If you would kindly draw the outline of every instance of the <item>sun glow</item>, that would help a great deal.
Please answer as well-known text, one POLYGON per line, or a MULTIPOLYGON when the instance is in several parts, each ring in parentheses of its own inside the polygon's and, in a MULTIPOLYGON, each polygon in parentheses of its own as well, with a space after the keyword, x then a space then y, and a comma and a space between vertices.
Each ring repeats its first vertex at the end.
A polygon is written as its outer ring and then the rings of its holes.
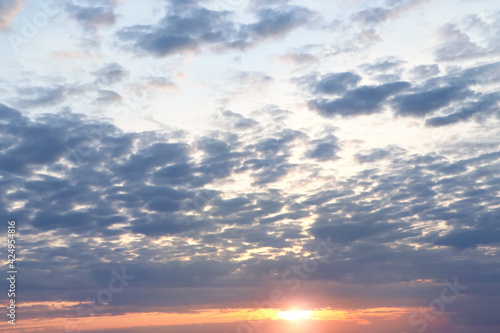
POLYGON ((288 320, 297 320, 306 319, 310 317, 311 311, 281 311, 280 313, 279 311, 279 316, 281 319, 288 320))

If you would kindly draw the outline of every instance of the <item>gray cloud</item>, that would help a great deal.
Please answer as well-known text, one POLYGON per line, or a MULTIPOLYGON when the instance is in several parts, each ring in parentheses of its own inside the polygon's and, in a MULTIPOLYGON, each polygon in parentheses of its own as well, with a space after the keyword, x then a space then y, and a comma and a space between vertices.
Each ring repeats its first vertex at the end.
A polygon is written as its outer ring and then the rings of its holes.
POLYGON ((486 94, 478 98, 478 100, 474 102, 467 103, 467 105, 457 107, 455 111, 445 116, 438 116, 427 119, 426 124, 434 127, 443 126, 453 124, 461 121, 465 121, 477 114, 479 114, 484 117, 496 112, 498 112, 498 104, 500 101, 500 95, 496 93, 492 93, 490 94, 486 94))
POLYGON ((345 72, 343 73, 331 73, 323 75, 318 82, 310 83, 312 91, 319 94, 338 94, 343 93, 349 88, 351 88, 357 85, 361 79, 360 75, 350 72, 345 72))
POLYGON ((306 154, 306 157, 312 158, 322 162, 330 160, 338 159, 337 152, 341 150, 338 140, 335 136, 331 135, 323 139, 313 140, 308 144, 313 147, 310 148, 306 154))
POLYGON ((96 76, 96 81, 99 83, 111 84, 122 81, 125 78, 131 73, 117 63, 110 63, 105 65, 93 74, 96 76))
MULTIPOLYGON (((84 302, 108 284, 112 270, 124 267, 136 279, 99 314, 111 316, 130 313, 191 313, 204 308, 250 308, 276 287, 288 291, 291 285, 282 281, 283 275, 313 256, 319 266, 288 299, 315 308, 332 306, 345 310, 387 306, 420 307, 441 294, 442 280, 458 277, 469 289, 444 311, 446 327, 429 327, 426 333, 439 333, 446 329, 468 333, 499 332, 498 309, 500 302, 499 226, 500 155, 495 127, 499 119, 500 64, 489 59, 498 49, 497 19, 473 17, 439 31, 444 39, 434 51, 438 62, 413 67, 393 56, 345 69, 337 62, 341 50, 362 51, 377 40, 377 25, 395 19, 424 1, 388 0, 382 7, 359 10, 357 5, 343 28, 329 33, 347 32, 347 45, 336 44, 345 37, 334 35, 330 42, 298 46, 288 53, 272 48, 255 50, 260 54, 286 54, 279 59, 297 64, 314 65, 328 71, 305 75, 307 66, 286 68, 302 76, 293 80, 300 88, 278 102, 294 112, 272 105, 253 107, 273 102, 258 98, 230 104, 202 132, 188 133, 165 126, 162 131, 125 132, 110 123, 67 112, 41 114, 71 101, 71 96, 84 90, 91 93, 88 106, 114 107, 130 89, 162 93, 179 87, 168 76, 144 76, 129 82, 127 69, 144 64, 137 56, 175 57, 153 61, 180 80, 185 77, 182 88, 202 87, 196 79, 198 67, 179 63, 175 55, 191 52, 232 52, 209 62, 233 59, 233 51, 247 50, 267 41, 280 40, 302 28, 317 28, 323 23, 319 14, 286 0, 252 0, 244 13, 208 9, 222 7, 210 0, 168 0, 164 16, 137 25, 117 26, 117 0, 68 6, 69 15, 96 41, 117 35, 120 39, 109 47, 130 50, 135 66, 104 61, 81 78, 92 83, 79 87, 61 79, 29 78, 29 85, 16 89, 6 77, 2 82, 2 93, 16 95, 11 100, 15 108, 0 104, 0 215, 18 219, 22 253, 19 302, 69 301, 84 302), (371 142, 358 135, 358 121, 375 119, 378 130, 404 123, 412 130, 458 134, 451 140, 426 153, 415 148, 424 143, 392 138, 401 132, 389 130, 371 142), (457 132, 462 126, 443 128, 461 122, 482 132, 467 138, 457 132), (319 240, 331 241, 329 252, 315 253, 319 240), (301 93, 315 114, 302 113, 301 93), (388 140, 405 141, 405 148, 388 144, 388 140), (387 119, 388 112, 409 118, 387 119), (352 33, 359 40, 350 45, 352 33), (109 26, 98 35, 95 29, 109 26), (376 116, 355 119, 368 113, 376 116)), ((269 71, 247 66, 255 54, 241 55, 240 62, 228 62, 229 90, 260 92, 279 87, 290 75, 280 69, 269 71)), ((56 309, 37 304, 38 311, 23 309, 23 318, 73 318, 79 307, 62 303, 56 309)), ((226 332, 237 331, 228 325, 143 327, 119 331, 226 332)), ((336 331, 359 332, 377 327, 375 318, 370 325, 349 326, 338 319, 333 329, 309 320, 309 331, 321 333, 336 331)), ((82 73, 83 66, 110 54, 80 52, 75 61, 65 58, 62 63, 82 73)), ((0 4, 0 29, 7 29, 15 14, 12 0, 0 4)), ((408 318, 386 321, 388 333, 400 333, 408 324, 408 318)), ((262 333, 284 330, 273 323, 265 323, 262 333)), ((39 71, 26 62, 29 75, 39 71)), ((307 44, 326 35, 323 30, 307 44)), ((288 38, 278 45, 291 47, 288 38)), ((347 61, 365 58, 366 52, 347 61)), ((171 105, 189 98, 187 93, 171 105)))
MULTIPOLYGON (((0 207, 3 216, 15 216, 22 224, 24 257, 22 283, 26 300, 44 300, 57 288, 60 299, 81 301, 108 281, 112 263, 126 262, 128 273, 137 275, 133 286, 114 300, 105 313, 121 313, 125 311, 149 311, 156 306, 178 307, 231 302, 236 306, 246 306, 271 283, 279 282, 281 275, 301 258, 286 250, 300 241, 305 252, 315 247, 313 239, 330 237, 334 251, 318 259, 318 270, 309 278, 310 284, 335 282, 355 286, 368 283, 378 290, 382 287, 386 299, 418 302, 421 296, 402 294, 390 281, 399 285, 420 279, 440 280, 467 271, 467 283, 485 286, 498 280, 495 263, 482 259, 480 246, 498 246, 498 202, 500 153, 493 146, 490 153, 477 154, 474 146, 467 149, 471 158, 458 157, 452 161, 437 154, 412 154, 396 146, 358 152, 358 161, 371 165, 352 176, 327 183, 320 181, 316 189, 294 194, 268 186, 264 192, 260 187, 287 176, 293 168, 313 177, 321 175, 322 165, 311 162, 329 160, 341 147, 333 135, 310 141, 302 132, 287 130, 269 135, 261 131, 247 132, 245 142, 236 126, 231 133, 214 133, 212 137, 202 137, 191 143, 167 133, 157 136, 147 133, 125 133, 110 124, 91 121, 79 115, 65 113, 30 119, 3 104, 0 108, 0 170, 1 174, 0 207), (244 173, 254 181, 248 192, 226 197, 215 186, 219 182, 244 173), (290 163, 295 145, 308 143, 310 159, 300 164, 290 163), (54 248, 51 239, 30 237, 47 231, 66 242, 54 248), (268 252, 239 261, 234 260, 251 250, 265 247, 268 252), (171 235, 168 247, 152 241, 163 235, 171 235), (123 235, 134 236, 125 246, 116 246, 123 235), (255 291, 250 300, 240 289, 255 291), (15 209, 12 204, 20 201, 25 204, 15 209), (306 226, 302 224, 303 219, 314 221, 306 226), (223 287, 227 291, 222 294, 216 291, 223 287), (388 163, 386 170, 378 163, 388 163), (419 244, 418 249, 407 244, 419 244)), ((250 119, 226 111, 224 116, 237 123, 248 123, 250 119)), ((357 288, 343 291, 353 307, 357 288)), ((75 309, 67 309, 65 315, 74 314, 75 309)), ((342 292, 335 289, 329 297, 342 292)))
POLYGON ((140 54, 149 54, 159 57, 167 56, 200 50, 205 47, 215 50, 234 49, 243 49, 270 38, 280 37, 298 27, 306 25, 311 19, 314 13, 303 7, 286 6, 282 8, 263 8, 256 11, 257 22, 249 24, 241 24, 233 21, 233 16, 231 12, 210 10, 194 2, 189 5, 173 1, 166 16, 156 26, 140 25, 127 27, 118 32, 118 37, 125 43, 129 43, 129 49, 140 54))
POLYGON ((20 0, 5 0, 0 3, 0 30, 4 30, 8 28, 17 14, 20 12, 23 6, 23 2, 20 0))
POLYGON ((373 150, 366 152, 361 152, 356 154, 356 159, 361 163, 371 163, 381 159, 383 159, 390 156, 391 155, 391 151, 384 149, 373 149, 373 150))
POLYGON ((69 14, 75 18, 78 23, 82 25, 86 29, 94 29, 103 26, 111 25, 115 24, 118 16, 116 15, 114 6, 116 4, 112 1, 105 1, 102 6, 102 3, 96 6, 93 2, 91 6, 81 6, 72 4, 67 6, 67 10, 69 14))
POLYGON ((463 99, 469 96, 471 92, 457 86, 447 86, 445 87, 440 87, 430 90, 409 94, 397 96, 394 100, 395 106, 398 111, 398 114, 402 115, 423 116, 430 112, 438 110, 446 106, 455 101, 463 99))
POLYGON ((357 86, 362 77, 352 72, 332 73, 321 75, 314 73, 291 80, 300 87, 308 90, 315 98, 308 100, 308 107, 326 118, 338 115, 345 117, 376 113, 389 106, 394 110, 396 116, 410 116, 420 118, 427 117, 426 126, 443 126, 470 119, 483 120, 487 117, 497 114, 498 95, 494 93, 483 94, 472 89, 475 85, 487 88, 498 81, 499 63, 491 63, 473 67, 455 68, 445 75, 439 76, 440 72, 438 65, 425 65, 414 68, 409 72, 424 80, 420 84, 413 86, 408 82, 398 81, 399 75, 403 71, 402 62, 396 59, 387 59, 370 64, 365 64, 361 67, 375 79, 382 83, 378 85, 364 86, 357 86), (323 95, 338 95, 335 99, 326 99, 323 95), (376 74, 393 72, 397 74, 376 74))
POLYGON ((411 74, 412 73, 418 78, 422 78, 426 79, 438 75, 440 72, 439 65, 437 64, 433 64, 431 65, 421 65, 417 66, 411 70, 411 74))
POLYGON ((122 101, 122 96, 116 92, 111 90, 101 90, 99 91, 100 95, 95 101, 102 104, 106 104, 117 103, 122 101))
MULTIPOLYGON (((455 25, 449 24, 441 29, 439 33, 443 40, 443 44, 436 48, 435 53, 436 59, 439 61, 460 61, 484 57, 497 54, 500 52, 500 43, 494 39, 489 40, 494 43, 485 46, 473 41, 467 33, 455 25)), ((489 31, 484 33, 491 34, 493 31, 493 34, 498 33, 498 28, 495 21, 494 23, 490 23, 489 31)))
POLYGON ((337 115, 346 116, 353 116, 365 114, 370 114, 381 110, 385 101, 390 97, 410 87, 409 82, 393 82, 375 86, 361 86, 347 92, 340 98, 334 100, 318 99, 314 99, 308 102, 310 108, 316 111, 322 116, 329 117, 337 115))
POLYGON ((63 102, 67 99, 68 95, 73 89, 63 86, 50 87, 52 88, 44 87, 39 87, 23 88, 19 90, 19 94, 23 96, 18 102, 21 107, 38 107, 51 106, 56 105, 63 102))

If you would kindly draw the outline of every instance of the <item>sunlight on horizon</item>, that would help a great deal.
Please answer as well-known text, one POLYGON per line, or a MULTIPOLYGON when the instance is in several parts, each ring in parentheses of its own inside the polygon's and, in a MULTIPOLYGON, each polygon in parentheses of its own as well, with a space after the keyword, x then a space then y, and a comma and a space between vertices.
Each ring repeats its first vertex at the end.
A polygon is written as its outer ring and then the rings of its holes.
POLYGON ((290 311, 283 311, 279 312, 279 316, 281 319, 288 320, 294 320, 309 319, 309 317, 312 311, 296 311, 292 310, 290 311))

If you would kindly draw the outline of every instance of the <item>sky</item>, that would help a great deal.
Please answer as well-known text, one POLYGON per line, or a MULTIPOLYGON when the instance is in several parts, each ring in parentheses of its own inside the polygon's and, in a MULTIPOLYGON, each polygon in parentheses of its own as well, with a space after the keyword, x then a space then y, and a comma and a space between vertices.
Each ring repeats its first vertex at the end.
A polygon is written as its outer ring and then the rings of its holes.
MULTIPOLYGON (((496 0, 425 0, 1 0, 0 7, 0 211, 6 236, 8 219, 17 221, 17 325, 8 324, 4 309, 1 332, 176 333, 305 333, 496 333, 500 331, 500 11, 496 0)), ((4 280, 0 300, 7 305, 8 281, 4 280)))

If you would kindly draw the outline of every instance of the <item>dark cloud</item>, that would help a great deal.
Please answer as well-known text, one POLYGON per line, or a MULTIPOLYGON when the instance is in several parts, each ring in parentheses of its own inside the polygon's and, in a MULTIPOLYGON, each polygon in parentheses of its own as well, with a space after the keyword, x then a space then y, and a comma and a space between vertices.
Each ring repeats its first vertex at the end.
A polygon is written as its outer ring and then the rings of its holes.
POLYGON ((136 49, 157 56, 167 56, 173 54, 196 50, 204 44, 214 44, 221 43, 235 33, 235 28, 230 18, 230 13, 213 11, 197 6, 184 6, 177 11, 171 12, 156 26, 134 26, 126 28, 119 32, 119 37, 124 41, 133 41, 136 49))
POLYGON ((429 113, 450 105, 454 101, 465 99, 466 97, 470 96, 471 92, 459 86, 447 86, 443 87, 440 87, 430 90, 398 96, 393 100, 398 115, 408 115, 420 117, 424 116, 429 113))
POLYGON ((21 118, 21 113, 18 111, 7 106, 3 104, 0 104, 0 119, 6 121, 11 121, 16 120, 21 118))
POLYGON ((321 77, 318 82, 310 83, 311 89, 314 93, 321 94, 337 94, 344 93, 348 89, 353 87, 357 85, 361 79, 360 75, 350 72, 345 72, 343 73, 332 73, 326 74, 321 77))
POLYGON ((303 26, 311 20, 313 12, 303 7, 285 7, 282 9, 268 8, 264 8, 257 11, 258 22, 257 22, 244 27, 243 31, 249 34, 249 36, 257 39, 264 38, 264 39, 278 37, 283 35, 298 27, 303 26))
POLYGON ((371 163, 378 160, 383 159, 389 156, 390 156, 391 152, 389 150, 383 149, 374 149, 372 150, 367 152, 357 153, 355 156, 357 160, 361 163, 371 163))
POLYGON ((254 185, 262 185, 276 182, 287 175, 295 166, 295 165, 288 162, 292 149, 297 142, 305 138, 305 134, 298 131, 286 130, 278 134, 278 137, 272 137, 261 139, 255 144, 251 146, 255 154, 252 158, 246 159, 241 170, 244 171, 251 170, 255 180, 254 185))
MULTIPOLYGON (((458 249, 474 248, 479 245, 483 245, 496 244, 500 243, 500 229, 497 225, 498 218, 500 217, 500 212, 497 208, 490 211, 481 213, 465 225, 455 225, 451 231, 444 235, 437 237, 434 243, 436 245, 451 246, 458 249)), ((479 196, 483 197, 488 195, 487 191, 473 190, 468 193, 469 196, 479 196)))
POLYGON ((435 243, 437 245, 452 246, 458 249, 464 249, 477 246, 481 244, 488 244, 497 243, 500 235, 500 230, 470 230, 466 229, 464 230, 457 230, 450 233, 444 236, 439 238, 435 243))
POLYGON ((319 161, 325 161, 335 159, 337 158, 336 152, 340 149, 338 147, 336 144, 321 142, 323 143, 318 143, 314 148, 314 149, 309 152, 308 151, 307 157, 313 158, 318 160, 319 161))
POLYGON ((149 54, 160 57, 197 51, 205 47, 215 50, 221 50, 231 48, 242 49, 253 45, 266 39, 280 37, 296 28, 307 24, 314 13, 302 7, 287 6, 279 9, 271 8, 264 8, 257 10, 256 15, 258 20, 254 23, 248 24, 241 24, 233 21, 233 13, 226 11, 214 11, 201 6, 196 2, 187 4, 172 2, 167 14, 156 26, 138 25, 125 28, 118 33, 118 37, 124 42, 129 44, 130 49, 141 54, 149 54))
MULTIPOLYGON (((397 224, 386 223, 379 221, 372 221, 368 220, 358 223, 337 223, 333 221, 316 221, 311 228, 310 231, 315 237, 319 237, 331 239, 332 242, 344 244, 346 245, 361 239, 365 240, 370 238, 374 238, 390 234, 391 238, 396 236, 396 231, 402 226, 397 224)), ((411 233, 407 235, 402 234, 395 237, 402 238, 413 236, 417 234, 411 233)))
POLYGON ((310 148, 306 154, 307 157, 315 159, 322 162, 330 160, 333 160, 338 158, 337 154, 340 150, 338 139, 332 135, 326 138, 318 140, 313 140, 308 144, 313 147, 310 148))
POLYGON ((63 123, 61 126, 50 128, 43 123, 34 124, 27 126, 30 122, 18 112, 2 104, 1 111, 2 118, 8 120, 9 124, 2 124, 2 135, 5 147, 3 149, 0 169, 8 173, 24 175, 34 165, 38 165, 55 162, 65 149, 64 144, 59 139, 65 131, 63 123))
POLYGON ((458 107, 451 113, 445 116, 438 116, 430 118, 426 120, 426 125, 435 127, 448 125, 456 123, 461 121, 465 121, 474 116, 478 114, 481 116, 487 116, 493 113, 498 112, 498 104, 500 101, 500 95, 496 93, 491 93, 480 97, 477 101, 467 103, 467 105, 458 107))
POLYGON ((115 12, 114 2, 110 1, 104 1, 104 3, 100 3, 96 6, 95 2, 90 6, 81 6, 72 4, 67 6, 68 13, 75 18, 77 22, 87 29, 94 29, 103 26, 111 25, 115 24, 118 16, 115 12))
POLYGON ((482 246, 497 247, 499 237, 497 200, 500 157, 496 144, 490 147, 491 152, 478 154, 475 147, 455 143, 462 149, 449 159, 436 153, 414 154, 395 146, 358 152, 355 157, 370 167, 346 177, 324 177, 322 161, 331 160, 341 146, 332 134, 311 141, 304 133, 287 129, 272 133, 251 128, 260 126, 242 116, 226 110, 222 116, 229 119, 230 132, 217 131, 192 142, 171 133, 125 133, 110 124, 92 121, 82 116, 69 113, 49 114, 31 120, 14 109, 0 105, 0 199, 1 215, 16 217, 22 224, 23 271, 22 284, 27 300, 44 300, 58 290, 58 297, 64 300, 83 301, 108 283, 113 263, 126 262, 126 270, 137 277, 134 282, 105 309, 108 314, 129 311, 148 312, 153 307, 201 306, 215 303, 245 306, 266 291, 270 284, 280 283, 281 276, 301 259, 292 246, 302 246, 302 251, 314 252, 314 238, 332 240, 332 251, 318 258, 318 269, 309 277, 307 285, 340 283, 344 290, 329 290, 325 298, 342 295, 350 299, 350 306, 366 305, 365 299, 358 300, 360 284, 369 284, 377 302, 422 302, 422 294, 407 295, 404 285, 422 279, 437 281, 467 272, 467 283, 484 287, 498 280, 497 263, 484 258, 482 246), (297 170, 309 185, 307 191, 292 193, 271 185, 277 180, 286 178, 291 170, 297 170), (221 182, 233 183, 242 179, 252 184, 243 192, 222 192, 221 182), (293 154, 298 147, 305 148, 311 159, 297 161, 293 154), (240 122, 246 130, 244 134, 234 125, 240 122), (267 250, 256 255, 248 255, 263 247, 267 250), (56 247, 52 241, 55 237, 62 241, 56 247))
MULTIPOLYGON (((498 102, 497 94, 476 92, 478 86, 487 88, 498 81, 498 75, 500 68, 498 63, 491 63, 473 67, 455 68, 445 75, 437 76, 440 72, 438 65, 428 65, 418 66, 410 71, 419 78, 424 79, 422 83, 413 87, 394 97, 389 103, 397 115, 419 117, 427 117, 426 126, 440 126, 449 125, 461 121, 466 121, 470 119, 483 120, 487 117, 496 114, 496 106, 498 102)), ((339 100, 319 103, 320 100, 313 100, 317 106, 325 108, 338 106, 339 100)), ((351 93, 356 90, 351 90, 345 96, 351 93)))
POLYGON ((410 87, 409 82, 393 82, 375 86, 361 86, 347 92, 341 97, 335 100, 315 99, 311 100, 308 104, 310 108, 316 111, 321 115, 327 117, 331 117, 336 115, 347 116, 352 116, 375 113, 381 110, 385 101, 390 97, 410 87))

